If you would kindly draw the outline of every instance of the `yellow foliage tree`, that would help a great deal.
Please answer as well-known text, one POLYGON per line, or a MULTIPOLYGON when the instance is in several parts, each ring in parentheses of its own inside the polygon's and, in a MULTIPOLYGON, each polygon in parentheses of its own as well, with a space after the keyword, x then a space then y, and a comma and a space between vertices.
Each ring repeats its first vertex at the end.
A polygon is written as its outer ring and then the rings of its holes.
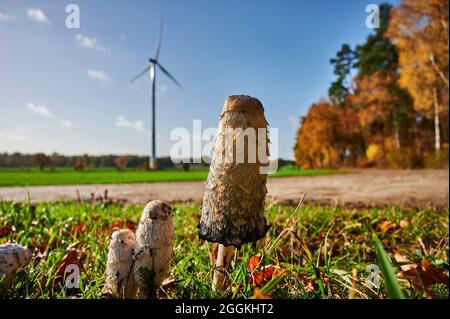
POLYGON ((398 82, 400 86, 408 90, 414 100, 414 106, 417 111, 426 116, 430 117, 434 114, 435 136, 435 150, 441 150, 440 117, 448 113, 448 105, 449 97, 448 93, 449 83, 448 79, 449 71, 449 32, 448 28, 449 10, 449 0, 402 0, 401 4, 392 11, 391 20, 387 35, 397 47, 399 54, 400 77, 398 82))

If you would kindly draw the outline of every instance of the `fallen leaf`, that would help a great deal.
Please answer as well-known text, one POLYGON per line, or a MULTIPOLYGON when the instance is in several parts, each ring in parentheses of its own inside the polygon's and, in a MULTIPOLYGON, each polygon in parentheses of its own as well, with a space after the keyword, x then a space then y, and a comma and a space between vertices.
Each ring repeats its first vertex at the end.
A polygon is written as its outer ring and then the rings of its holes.
POLYGON ((67 253, 60 262, 55 268, 56 273, 55 278, 53 282, 53 286, 60 286, 62 283, 65 275, 66 269, 69 265, 77 265, 81 272, 83 269, 83 263, 86 258, 86 253, 75 248, 70 248, 67 253))
POLYGON ((165 298, 169 297, 170 293, 176 288, 177 281, 176 278, 166 278, 162 283, 160 288, 157 292, 157 297, 160 298, 165 298))
POLYGON ((380 229, 382 234, 384 234, 390 230, 396 228, 396 224, 393 222, 388 220, 384 220, 380 225, 380 229))
POLYGON ((10 224, 8 224, 2 227, 0 227, 0 237, 5 237, 10 234, 13 230, 13 226, 10 224))
POLYGON ((412 269, 416 269, 418 266, 419 265, 412 263, 414 264, 410 264, 402 265, 400 267, 402 271, 406 272, 412 269))
POLYGON ((112 226, 112 232, 125 228, 127 228, 131 230, 131 231, 135 231, 137 228, 137 224, 131 221, 127 220, 128 221, 118 220, 120 221, 116 221, 112 226))
POLYGON ((254 274, 249 273, 249 280, 251 285, 262 286, 263 282, 267 282, 271 280, 274 274, 276 268, 274 266, 270 265, 266 267, 262 270, 256 271, 252 273, 254 274))
POLYGON ((412 263, 412 261, 411 261, 405 256, 398 253, 395 253, 394 258, 397 261, 395 262, 402 263, 412 263))
POLYGON ((250 257, 247 266, 247 272, 250 273, 252 272, 258 267, 260 263, 260 259, 259 255, 254 255, 250 257))
POLYGON ((83 223, 80 223, 72 227, 72 231, 71 229, 72 234, 74 234, 78 232, 82 232, 85 228, 86 227, 86 223, 82 222, 83 223))
POLYGON ((401 220, 399 224, 400 227, 403 228, 407 227, 409 224, 409 220, 408 222, 407 218, 405 218, 401 220))
POLYGON ((418 266, 414 268, 411 268, 407 270, 402 271, 402 276, 406 278, 412 287, 417 290, 422 290, 423 288, 423 286, 420 279, 418 266))
POLYGON ((421 263, 421 277, 424 284, 427 289, 432 285, 440 283, 445 284, 448 288, 449 286, 449 279, 442 270, 438 268, 431 263, 426 259, 423 259, 421 263))
POLYGON ((259 289, 257 288, 255 288, 252 299, 272 299, 270 295, 266 294, 259 289))

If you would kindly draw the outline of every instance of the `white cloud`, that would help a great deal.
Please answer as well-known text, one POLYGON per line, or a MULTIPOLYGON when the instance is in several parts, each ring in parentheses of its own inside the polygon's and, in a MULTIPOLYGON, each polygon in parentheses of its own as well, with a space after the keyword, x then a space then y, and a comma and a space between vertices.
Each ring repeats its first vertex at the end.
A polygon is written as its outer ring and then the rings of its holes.
POLYGON ((46 117, 50 117, 54 116, 47 107, 43 106, 37 106, 30 102, 26 104, 27 109, 33 113, 46 117))
POLYGON ((111 81, 111 79, 106 73, 101 70, 88 69, 87 72, 87 73, 90 78, 98 80, 102 82, 106 83, 111 81))
POLYGON ((290 116, 288 119, 290 125, 292 129, 296 129, 299 123, 299 121, 297 117, 290 116))
POLYGON ((98 44, 96 39, 85 36, 81 34, 77 34, 76 37, 76 39, 80 45, 81 46, 84 48, 93 49, 104 52, 109 52, 109 49, 103 46, 98 44))
POLYGON ((0 21, 3 22, 7 22, 14 21, 15 19, 15 17, 2 12, 0 12, 0 21))
POLYGON ((71 122, 67 120, 64 120, 60 122, 61 124, 62 125, 67 128, 72 128, 72 126, 73 126, 71 122))
POLYGON ((141 133, 146 131, 145 130, 144 125, 142 121, 131 122, 127 120, 126 120, 124 116, 120 115, 121 116, 117 116, 116 121, 116 126, 120 128, 129 128, 141 133))
POLYGON ((77 34, 76 37, 77 41, 79 42, 82 47, 87 48, 94 48, 96 43, 96 39, 95 38, 91 38, 84 36, 80 34, 77 34))
POLYGON ((49 23, 49 21, 46 16, 44 12, 40 9, 36 8, 27 8, 27 14, 29 18, 36 22, 41 23, 49 23))
POLYGON ((29 140, 27 137, 19 134, 15 134, 5 133, 0 132, 0 140, 3 140, 9 142, 28 142, 29 140))

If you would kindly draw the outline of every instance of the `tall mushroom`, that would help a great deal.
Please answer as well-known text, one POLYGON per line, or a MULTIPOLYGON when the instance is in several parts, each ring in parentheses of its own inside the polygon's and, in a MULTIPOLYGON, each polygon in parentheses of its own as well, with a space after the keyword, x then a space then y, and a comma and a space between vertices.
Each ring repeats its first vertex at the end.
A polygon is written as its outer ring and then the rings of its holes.
POLYGON ((148 203, 145 208, 136 231, 135 262, 133 267, 133 271, 137 288, 137 298, 153 298, 165 277, 170 266, 173 256, 173 249, 174 233, 171 206, 166 202, 159 200, 155 200, 148 203))
POLYGON ((136 293, 135 281, 132 272, 134 254, 135 244, 136 244, 135 235, 130 229, 122 229, 114 232, 111 236, 107 261, 107 275, 104 292, 115 297, 124 298, 134 298, 136 293))
POLYGON ((227 98, 220 116, 220 121, 214 146, 210 168, 205 187, 202 205, 202 215, 198 226, 200 238, 212 242, 219 243, 213 281, 213 290, 223 290, 225 283, 225 274, 234 253, 234 246, 239 247, 244 243, 256 241, 264 236, 269 227, 264 217, 264 203, 267 190, 266 186, 267 176, 264 166, 268 165, 268 151, 267 122, 264 115, 264 108, 258 99, 243 95, 235 95, 227 98))

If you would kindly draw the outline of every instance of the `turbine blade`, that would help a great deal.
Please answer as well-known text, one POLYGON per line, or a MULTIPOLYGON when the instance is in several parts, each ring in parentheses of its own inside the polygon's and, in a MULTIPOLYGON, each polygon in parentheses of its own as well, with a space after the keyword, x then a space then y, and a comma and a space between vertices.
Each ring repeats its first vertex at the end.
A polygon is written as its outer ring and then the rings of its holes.
POLYGON ((165 73, 178 87, 182 89, 183 88, 180 84, 166 69, 158 62, 157 63, 157 64, 163 73, 165 73))
POLYGON ((162 35, 163 31, 163 19, 161 16, 160 29, 159 34, 157 42, 155 56, 155 60, 158 60, 161 46, 162 35))
POLYGON ((130 82, 133 82, 142 76, 150 69, 150 65, 148 66, 142 71, 130 80, 132 81, 130 82))

